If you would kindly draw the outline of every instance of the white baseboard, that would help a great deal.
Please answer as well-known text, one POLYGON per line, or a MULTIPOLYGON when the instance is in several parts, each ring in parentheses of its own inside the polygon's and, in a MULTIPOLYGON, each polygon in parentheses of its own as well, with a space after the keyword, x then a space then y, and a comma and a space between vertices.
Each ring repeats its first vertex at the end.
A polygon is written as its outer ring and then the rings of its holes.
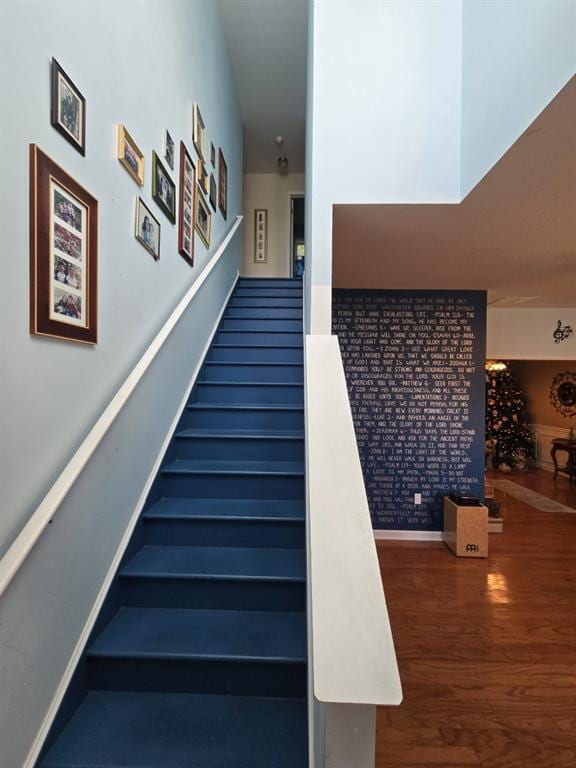
POLYGON ((238 279, 238 273, 227 296, 208 340, 203 350, 188 387, 179 405, 175 416, 169 428, 131 517, 128 525, 106 575, 101 588, 76 645, 40 728, 22 768, 30 768, 34 767, 83 652, 114 578, 139 519, 149 492, 160 468, 162 461, 188 400, 227 305, 238 279))
POLYGON ((377 540, 401 540, 424 541, 442 541, 442 531, 420 531, 388 530, 374 529, 374 538, 377 540))

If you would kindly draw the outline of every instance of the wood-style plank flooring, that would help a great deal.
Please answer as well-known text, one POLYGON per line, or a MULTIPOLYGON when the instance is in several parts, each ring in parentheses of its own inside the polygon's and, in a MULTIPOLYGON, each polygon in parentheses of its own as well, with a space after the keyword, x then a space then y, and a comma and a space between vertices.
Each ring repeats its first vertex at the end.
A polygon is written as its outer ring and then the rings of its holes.
MULTIPOLYGON (((576 515, 541 513, 508 496, 504 499, 505 533, 490 535, 490 553, 487 559, 456 558, 442 543, 378 542, 378 552, 403 685, 404 701, 400 707, 378 709, 376 768, 457 768, 461 766, 483 766, 491 768, 576 768, 576 515)), ((576 509, 576 485, 538 469, 526 475, 515 475, 508 478, 576 509)))

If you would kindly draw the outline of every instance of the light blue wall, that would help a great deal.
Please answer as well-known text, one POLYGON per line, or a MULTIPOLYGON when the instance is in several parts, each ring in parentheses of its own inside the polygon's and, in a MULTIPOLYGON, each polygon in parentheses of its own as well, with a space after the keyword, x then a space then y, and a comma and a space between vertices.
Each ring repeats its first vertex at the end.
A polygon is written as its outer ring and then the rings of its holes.
POLYGON ((151 150, 163 155, 164 129, 168 129, 178 146, 183 138, 195 159, 191 138, 193 101, 199 102, 207 128, 207 139, 223 149, 229 167, 229 222, 218 213, 213 215, 212 252, 242 207, 242 125, 235 89, 215 5, 212 0, 123 2, 41 0, 0 3, 0 92, 2 99, 0 170, 0 226, 3 234, 0 321, 0 404, 2 411, 2 438, 0 448, 0 485, 2 496, 0 523, 0 556, 12 541, 176 303, 196 277, 210 255, 196 235, 195 265, 192 270, 177 252, 177 231, 151 199, 151 150), (99 289, 99 344, 94 347, 29 336, 28 316, 28 144, 36 143, 100 201, 99 289), (116 159, 116 124, 124 123, 146 156, 146 179, 141 194, 161 223, 161 259, 157 264, 133 236, 135 198, 141 191, 116 159), (87 150, 85 159, 50 125, 50 61, 54 55, 87 99, 87 150))
MULTIPOLYGON (((151 151, 161 152, 165 127, 178 143, 182 137, 195 157, 191 139, 192 101, 200 102, 210 141, 223 148, 229 171, 228 221, 214 214, 211 253, 216 249, 242 207, 242 122, 214 2, 28 2, 0 3, 1 185, 0 223, 3 234, 0 321, 1 358, 0 554, 7 548, 182 295, 196 279, 210 255, 197 237, 195 266, 192 270, 176 251, 176 230, 151 200, 151 151), (28 143, 35 142, 100 200, 99 295, 99 344, 94 347, 33 337, 28 334, 28 143), (116 124, 124 122, 146 155, 146 184, 141 193, 162 224, 162 253, 157 264, 133 237, 134 203, 140 190, 116 160, 116 124), (87 156, 83 159, 49 124, 50 57, 55 56, 87 98, 87 156)), ((239 234, 194 301, 0 601, 0 763, 7 768, 22 767, 64 673, 178 407, 241 262, 241 238, 239 234)))
POLYGON ((465 197, 527 128, 576 71, 576 1, 567 0, 463 0, 463 20, 461 198, 465 197))

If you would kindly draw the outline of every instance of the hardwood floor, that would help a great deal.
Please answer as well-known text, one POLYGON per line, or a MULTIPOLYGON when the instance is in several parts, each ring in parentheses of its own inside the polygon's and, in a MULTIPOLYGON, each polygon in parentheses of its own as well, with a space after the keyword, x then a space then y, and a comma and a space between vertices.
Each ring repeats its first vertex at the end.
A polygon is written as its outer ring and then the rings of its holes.
MULTIPOLYGON (((377 547, 404 691, 404 702, 398 707, 378 709, 376 768, 435 768, 473 766, 496 768, 576 768, 576 515, 541 513, 508 496, 504 499, 505 533, 490 535, 490 553, 487 559, 456 558, 443 543, 399 542, 378 542, 377 547)), ((576 486, 559 477, 554 485, 550 474, 539 470, 528 475, 508 477, 576 509, 576 486)))

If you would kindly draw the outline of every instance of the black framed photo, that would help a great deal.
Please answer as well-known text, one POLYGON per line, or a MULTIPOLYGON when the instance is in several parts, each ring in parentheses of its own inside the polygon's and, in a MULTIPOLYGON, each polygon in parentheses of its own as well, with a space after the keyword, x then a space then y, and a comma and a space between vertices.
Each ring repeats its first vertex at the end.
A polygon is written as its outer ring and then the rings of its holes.
POLYGON ((135 232, 135 238, 149 251, 156 261, 160 258, 160 238, 161 228, 160 224, 140 197, 138 197, 136 203, 135 232))
POLYGON ((214 169, 216 165, 216 152, 214 144, 211 141, 210 146, 210 159, 211 165, 214 169))
POLYGON ((200 188, 197 184, 197 191, 195 205, 195 228, 207 248, 210 248, 211 224, 211 213, 209 207, 204 198, 200 188))
POLYGON ((153 151, 152 164, 152 197, 168 218, 172 223, 176 223, 176 188, 166 169, 155 151, 153 151))
POLYGON ((183 141, 180 145, 180 169, 179 192, 179 212, 178 245, 179 252, 188 262, 192 267, 194 262, 194 226, 196 183, 195 167, 183 141))
POLYGON ((174 141, 167 129, 165 132, 164 157, 167 163, 171 170, 174 170, 175 152, 175 148, 174 141))
POLYGON ((53 57, 51 72, 52 77, 51 90, 51 123, 81 154, 85 156, 86 144, 86 102, 84 97, 56 60, 53 57))
POLYGON ((209 201, 212 208, 216 213, 217 207, 217 186, 215 178, 213 172, 210 175, 210 182, 209 201))
POLYGON ((227 178, 228 180, 227 166, 221 149, 219 149, 218 178, 218 205, 225 221, 227 218, 227 178))
POLYGON ((97 343, 97 315, 98 201, 33 143, 30 147, 30 333, 92 344, 97 343))

